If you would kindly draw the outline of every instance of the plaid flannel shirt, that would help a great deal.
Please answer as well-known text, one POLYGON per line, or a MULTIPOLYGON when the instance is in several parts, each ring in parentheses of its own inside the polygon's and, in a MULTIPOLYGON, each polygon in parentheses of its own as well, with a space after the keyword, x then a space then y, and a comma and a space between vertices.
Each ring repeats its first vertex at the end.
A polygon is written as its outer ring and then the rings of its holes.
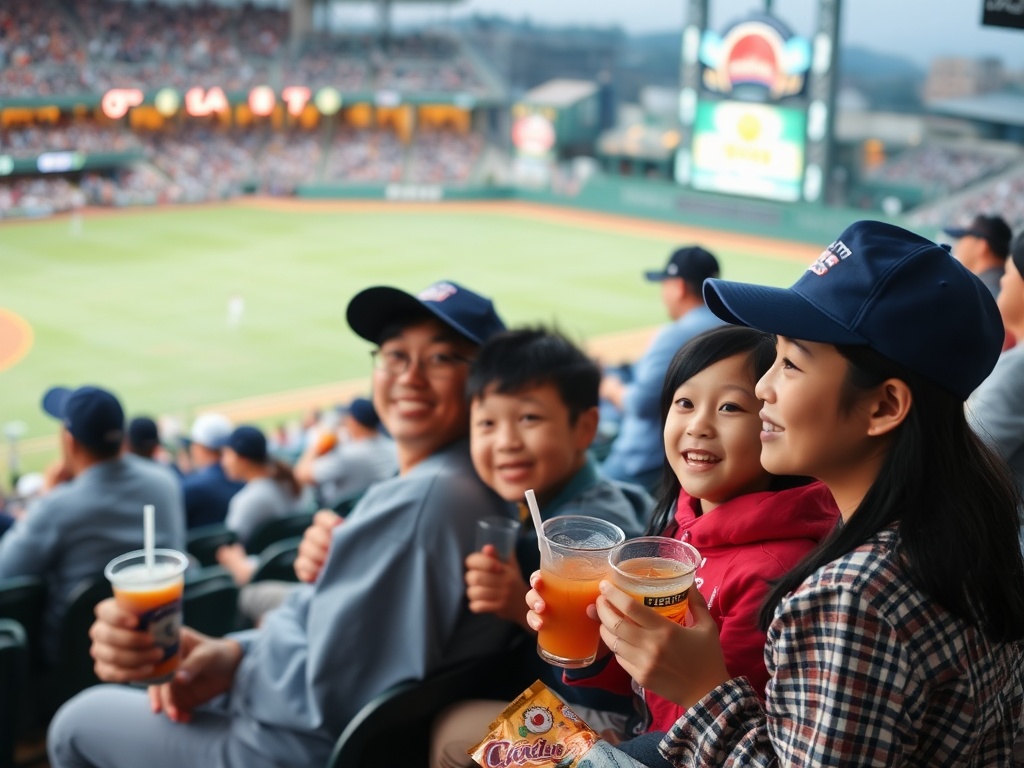
POLYGON ((862 547, 818 570, 780 604, 767 636, 766 661, 771 678, 767 688, 767 705, 763 708, 745 678, 734 679, 711 692, 679 720, 660 745, 665 757, 679 766, 1012 766, 1012 746, 1020 728, 1024 694, 1024 643, 991 644, 980 631, 937 606, 909 583, 898 563, 898 536, 893 528, 882 531, 862 547))

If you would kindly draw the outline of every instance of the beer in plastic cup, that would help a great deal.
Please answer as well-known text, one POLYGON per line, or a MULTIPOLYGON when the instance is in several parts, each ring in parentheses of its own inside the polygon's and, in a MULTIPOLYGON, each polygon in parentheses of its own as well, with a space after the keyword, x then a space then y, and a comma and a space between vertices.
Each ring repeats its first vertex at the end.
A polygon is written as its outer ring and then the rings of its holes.
POLYGON ((513 554, 521 526, 521 522, 513 518, 497 516, 488 516, 477 520, 476 550, 481 551, 484 546, 489 544, 495 547, 498 557, 503 561, 507 562, 513 554))
POLYGON ((667 537, 650 536, 635 538, 617 545, 609 554, 612 582, 636 600, 675 622, 681 623, 686 615, 688 592, 694 581, 694 576, 701 559, 697 550, 689 544, 667 537))
POLYGON ((608 556, 611 549, 626 538, 620 527, 600 519, 576 515, 565 515, 545 521, 542 530, 548 546, 541 546, 541 569, 544 585, 545 610, 543 616, 544 624, 538 635, 538 653, 547 663, 566 668, 585 667, 595 661, 599 640, 599 623, 585 614, 587 606, 594 603, 599 593, 598 585, 608 574, 608 556))
POLYGON ((177 669, 180 658, 180 633, 182 622, 182 602, 185 571, 188 565, 187 556, 174 550, 156 549, 153 553, 153 564, 151 568, 146 563, 144 550, 129 552, 114 559, 105 567, 105 575, 111 583, 114 596, 119 606, 139 616, 138 630, 151 632, 157 645, 163 652, 163 659, 156 664, 152 677, 141 683, 154 684, 170 680, 177 669))

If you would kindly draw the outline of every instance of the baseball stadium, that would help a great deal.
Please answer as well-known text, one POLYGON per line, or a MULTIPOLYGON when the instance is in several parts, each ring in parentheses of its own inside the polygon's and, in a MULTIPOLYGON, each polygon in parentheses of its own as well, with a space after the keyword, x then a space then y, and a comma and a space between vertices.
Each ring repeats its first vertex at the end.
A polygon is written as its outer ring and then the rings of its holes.
MULTIPOLYGON (((282 0, 274 2, 135 0, 1 0, 0 28, 0 497, 22 509, 44 476, 61 458, 60 425, 40 404, 50 388, 96 385, 116 394, 127 418, 152 417, 172 457, 198 417, 211 413, 264 430, 277 457, 294 462, 308 431, 371 390, 371 346, 345 322, 348 301, 369 286, 392 286, 414 294, 437 280, 454 281, 492 299, 507 327, 542 325, 560 331, 608 369, 637 361, 666 318, 655 287, 643 278, 681 245, 698 244, 717 256, 723 278, 772 286, 790 286, 850 222, 869 219, 895 224, 940 242, 945 227, 968 227, 977 214, 998 214, 1015 233, 1024 228, 1024 74, 952 55, 928 72, 919 109, 911 113, 862 105, 844 69, 841 2, 815 1, 813 19, 786 20, 767 3, 725 26, 712 24, 708 0, 685 0, 685 26, 674 31, 668 84, 628 82, 615 66, 627 60, 616 36, 453 21, 444 14, 462 0, 282 0), (427 6, 445 9, 438 22, 402 24, 402 13, 427 6)), ((2 723, 19 721, 17 703, 0 707, 0 766, 49 766, 39 726, 16 728, 17 750, 2 723)), ((1013 9, 983 14, 985 25, 1024 26, 1013 9)))

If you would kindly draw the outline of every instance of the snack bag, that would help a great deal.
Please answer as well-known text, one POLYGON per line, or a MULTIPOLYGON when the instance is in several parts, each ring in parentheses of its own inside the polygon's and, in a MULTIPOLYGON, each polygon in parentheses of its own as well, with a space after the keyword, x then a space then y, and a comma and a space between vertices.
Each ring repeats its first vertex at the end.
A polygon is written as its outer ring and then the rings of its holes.
POLYGON ((571 768, 578 765, 578 761, 599 739, 598 735, 591 729, 555 694, 538 680, 518 697, 491 723, 489 734, 468 753, 483 768, 571 768))

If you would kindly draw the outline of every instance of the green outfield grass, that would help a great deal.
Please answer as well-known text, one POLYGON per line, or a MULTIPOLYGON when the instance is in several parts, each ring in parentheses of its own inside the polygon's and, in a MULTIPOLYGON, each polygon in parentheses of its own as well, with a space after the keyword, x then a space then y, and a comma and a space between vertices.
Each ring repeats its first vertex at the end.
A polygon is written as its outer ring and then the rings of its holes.
MULTIPOLYGON (((79 233, 69 219, 0 225, 0 305, 22 315, 34 328, 34 346, 19 363, 1 372, 0 425, 16 419, 27 423, 29 437, 54 434, 55 424, 39 410, 40 395, 52 384, 100 383, 119 394, 129 413, 174 413, 185 419, 205 404, 298 388, 367 375, 369 346, 350 332, 344 320, 345 304, 355 292, 372 284, 390 284, 416 291, 437 278, 455 279, 493 297, 508 323, 553 322, 576 339, 664 322, 658 289, 641 278, 642 270, 662 266, 674 242, 664 235, 623 235, 492 212, 284 212, 225 206, 204 208, 162 209, 85 218, 79 233), (240 328, 227 327, 227 302, 233 292, 244 296, 245 312, 240 328)), ((801 263, 718 249, 726 277, 786 285, 802 271, 801 263)))

